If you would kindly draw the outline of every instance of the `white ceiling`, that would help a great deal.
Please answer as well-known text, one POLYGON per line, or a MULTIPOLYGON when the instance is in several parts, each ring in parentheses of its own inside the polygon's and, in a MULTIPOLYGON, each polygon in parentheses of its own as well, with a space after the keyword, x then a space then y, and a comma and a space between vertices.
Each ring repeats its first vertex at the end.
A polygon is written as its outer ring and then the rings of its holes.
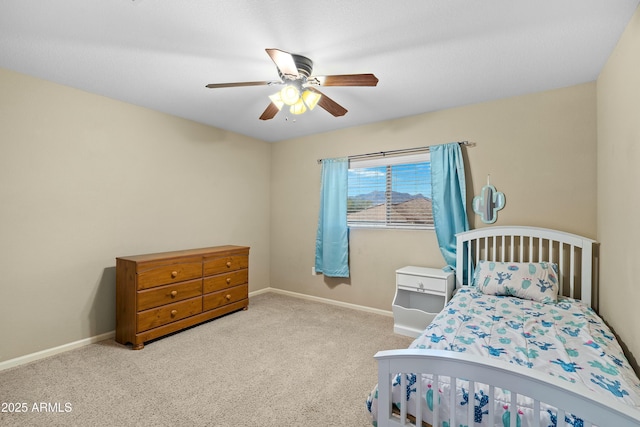
POLYGON ((1 0, 0 5, 0 66, 19 72, 264 140, 275 141, 469 104, 594 81, 634 13, 640 0, 351 0, 289 1, 277 0, 1 0), (204 88, 207 83, 266 80, 278 80, 277 70, 264 48, 276 48, 312 58, 316 75, 374 73, 379 79, 378 87, 327 87, 320 90, 350 111, 345 116, 336 118, 320 108, 288 120, 284 109, 271 121, 257 119, 269 103, 268 96, 276 90, 268 86, 215 89, 204 88))

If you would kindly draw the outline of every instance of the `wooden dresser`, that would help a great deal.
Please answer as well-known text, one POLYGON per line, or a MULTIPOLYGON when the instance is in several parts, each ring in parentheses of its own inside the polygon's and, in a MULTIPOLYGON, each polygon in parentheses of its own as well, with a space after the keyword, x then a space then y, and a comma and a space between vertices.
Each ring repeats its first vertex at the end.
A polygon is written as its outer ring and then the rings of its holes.
POLYGON ((123 257, 116 258, 116 341, 122 344, 132 343, 134 350, 142 349, 145 342, 231 312, 248 308, 248 269, 249 247, 227 245, 214 247, 123 257))

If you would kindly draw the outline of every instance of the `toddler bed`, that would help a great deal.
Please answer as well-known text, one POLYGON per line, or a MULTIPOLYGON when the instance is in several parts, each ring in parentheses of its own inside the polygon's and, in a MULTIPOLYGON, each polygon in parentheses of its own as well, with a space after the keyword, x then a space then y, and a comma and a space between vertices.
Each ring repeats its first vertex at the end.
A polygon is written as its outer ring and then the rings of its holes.
POLYGON ((634 373, 612 333, 592 308, 592 291, 597 264, 593 262, 595 241, 578 236, 552 230, 529 227, 488 227, 459 234, 457 238, 456 294, 442 311, 408 349, 378 352, 375 357, 378 361, 378 384, 365 403, 374 425, 379 427, 404 425, 448 427, 471 426, 640 426, 640 381, 634 373))

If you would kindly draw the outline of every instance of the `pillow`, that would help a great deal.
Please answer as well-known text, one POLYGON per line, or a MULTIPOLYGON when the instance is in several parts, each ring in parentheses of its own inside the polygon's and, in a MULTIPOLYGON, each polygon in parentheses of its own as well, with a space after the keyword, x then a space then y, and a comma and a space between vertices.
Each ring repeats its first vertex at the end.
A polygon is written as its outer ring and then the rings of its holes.
POLYGON ((473 282, 479 291, 485 294, 503 296, 512 296, 544 303, 557 303, 558 291, 558 271, 557 264, 547 262, 529 263, 479 261, 474 276, 473 282))

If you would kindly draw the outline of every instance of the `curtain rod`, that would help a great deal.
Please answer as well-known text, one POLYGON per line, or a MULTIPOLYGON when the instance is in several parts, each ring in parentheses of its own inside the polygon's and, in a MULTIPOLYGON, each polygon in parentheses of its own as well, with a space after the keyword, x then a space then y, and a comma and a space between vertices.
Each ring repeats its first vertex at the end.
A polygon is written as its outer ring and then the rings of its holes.
MULTIPOLYGON (((428 152, 431 146, 423 146, 414 148, 393 150, 368 153, 349 156, 347 157, 349 160, 354 159, 359 159, 373 157, 384 157, 388 155, 395 155, 415 153, 428 152)), ((463 146, 472 147, 476 145, 476 142, 464 141, 460 141, 457 143, 463 146)), ((316 163, 321 164, 324 159, 318 159, 316 163)))

